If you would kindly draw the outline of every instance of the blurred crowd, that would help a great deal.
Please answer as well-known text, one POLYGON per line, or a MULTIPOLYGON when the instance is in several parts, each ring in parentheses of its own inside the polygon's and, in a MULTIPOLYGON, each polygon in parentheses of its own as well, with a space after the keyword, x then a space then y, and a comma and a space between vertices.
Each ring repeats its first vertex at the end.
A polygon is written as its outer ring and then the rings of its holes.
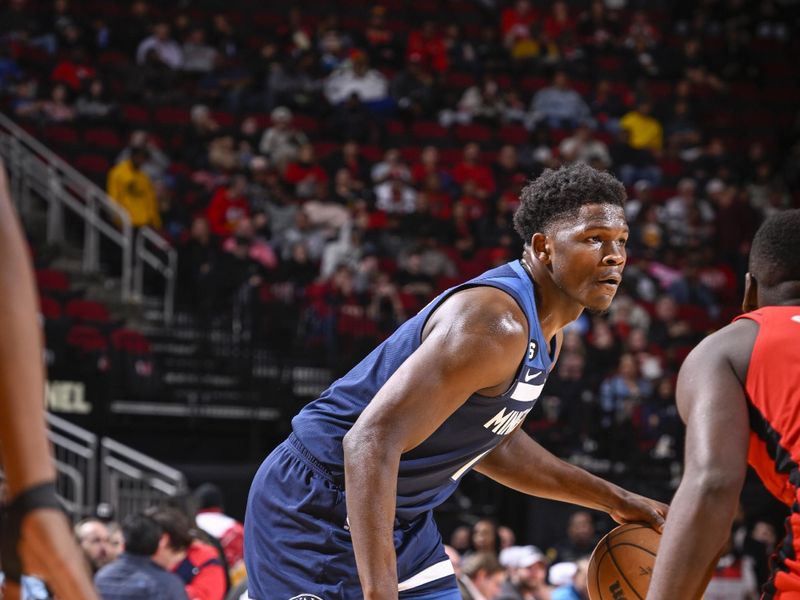
POLYGON ((797 103, 798 4, 779 0, 701 0, 697 2, 462 0, 323 3, 311 0, 255 9, 244 1, 183 0, 177 3, 8 0, 0 3, 0 107, 104 188, 137 227, 155 227, 179 249, 179 303, 204 328, 232 322, 249 344, 344 371, 441 290, 520 255, 522 244, 510 225, 521 188, 544 169, 579 160, 614 173, 629 189, 630 259, 619 295, 607 315, 584 315, 567 332, 558 366, 527 428, 559 455, 592 459, 595 466, 673 464, 679 458, 681 428, 674 406, 675 375, 682 359, 702 336, 737 314, 751 236, 763 217, 799 204, 800 144, 797 103))

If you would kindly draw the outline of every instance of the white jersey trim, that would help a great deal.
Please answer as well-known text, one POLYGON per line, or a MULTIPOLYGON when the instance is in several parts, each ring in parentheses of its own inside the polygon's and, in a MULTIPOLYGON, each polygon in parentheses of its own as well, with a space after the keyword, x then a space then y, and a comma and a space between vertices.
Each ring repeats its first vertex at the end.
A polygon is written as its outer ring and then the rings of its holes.
POLYGON ((430 566, 421 571, 410 578, 403 581, 398 584, 398 591, 401 592, 416 588, 436 580, 455 574, 453 566, 449 559, 447 559, 430 566))

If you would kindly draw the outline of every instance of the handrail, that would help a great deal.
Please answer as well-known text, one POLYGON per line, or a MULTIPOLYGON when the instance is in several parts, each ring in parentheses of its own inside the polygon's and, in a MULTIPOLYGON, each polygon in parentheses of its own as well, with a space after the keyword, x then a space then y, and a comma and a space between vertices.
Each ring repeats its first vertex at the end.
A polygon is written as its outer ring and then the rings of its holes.
POLYGON ((169 324, 173 317, 177 272, 177 253, 170 243, 149 227, 141 227, 135 237, 128 213, 108 196, 103 190, 33 137, 4 114, 0 112, 0 156, 7 161, 12 192, 23 220, 30 213, 33 202, 33 192, 47 202, 47 242, 59 242, 64 238, 64 208, 69 209, 84 221, 84 241, 82 264, 84 272, 99 272, 100 239, 101 235, 121 248, 121 295, 123 300, 129 300, 133 293, 141 297, 143 289, 143 273, 145 264, 165 279, 163 306, 164 323, 169 324))
POLYGON ((177 253, 171 244, 150 227, 145 226, 139 229, 135 245, 134 286, 135 292, 140 298, 143 294, 144 276, 144 265, 148 266, 164 277, 165 282, 163 315, 165 324, 171 324, 173 315, 175 296, 175 288, 177 273, 177 253), (147 241, 164 254, 163 258, 156 255, 147 247, 147 241))
POLYGON ((129 298, 131 289, 133 238, 133 232, 129 216, 126 211, 111 200, 101 189, 6 116, 0 112, 0 154, 7 163, 13 194, 23 220, 29 215, 33 201, 31 193, 35 192, 48 203, 48 216, 47 233, 49 242, 60 241, 63 237, 63 210, 65 206, 84 221, 84 242, 82 267, 85 272, 99 271, 100 236, 103 236, 121 248, 121 294, 124 301, 129 298))
POLYGON ((115 452, 130 462, 136 462, 148 469, 163 476, 180 481, 184 481, 184 475, 179 471, 132 448, 109 438, 104 437, 101 441, 101 445, 103 449, 111 452, 115 452))

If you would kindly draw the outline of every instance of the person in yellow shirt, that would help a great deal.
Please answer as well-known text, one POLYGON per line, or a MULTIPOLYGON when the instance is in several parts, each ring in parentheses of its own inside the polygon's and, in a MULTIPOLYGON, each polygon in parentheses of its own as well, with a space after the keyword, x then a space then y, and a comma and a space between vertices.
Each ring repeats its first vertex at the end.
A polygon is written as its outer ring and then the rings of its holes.
POLYGON ((642 100, 637 104, 636 108, 623 116, 620 122, 621 127, 629 132, 629 144, 632 148, 649 150, 655 154, 659 154, 663 147, 663 128, 657 119, 652 116, 652 103, 648 100, 642 100))
POLYGON ((141 170, 141 165, 149 158, 147 148, 135 147, 131 149, 130 158, 119 163, 109 172, 107 184, 107 194, 128 213, 133 227, 150 226, 156 228, 161 228, 161 221, 155 189, 152 182, 147 174, 141 170))

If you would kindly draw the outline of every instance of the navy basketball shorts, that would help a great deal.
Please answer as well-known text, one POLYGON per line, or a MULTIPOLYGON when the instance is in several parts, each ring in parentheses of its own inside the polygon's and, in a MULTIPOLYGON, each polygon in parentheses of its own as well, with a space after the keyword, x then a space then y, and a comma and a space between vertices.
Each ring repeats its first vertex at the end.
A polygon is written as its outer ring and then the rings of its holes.
MULTIPOLYGON (((248 595, 255 600, 356 600, 362 597, 348 525, 344 490, 293 434, 268 456, 257 472, 250 490, 244 526, 245 560, 248 577, 248 595)), ((444 551, 441 536, 430 511, 406 522, 395 521, 394 539, 398 565, 399 597, 403 600, 460 600, 453 569, 444 551)))

